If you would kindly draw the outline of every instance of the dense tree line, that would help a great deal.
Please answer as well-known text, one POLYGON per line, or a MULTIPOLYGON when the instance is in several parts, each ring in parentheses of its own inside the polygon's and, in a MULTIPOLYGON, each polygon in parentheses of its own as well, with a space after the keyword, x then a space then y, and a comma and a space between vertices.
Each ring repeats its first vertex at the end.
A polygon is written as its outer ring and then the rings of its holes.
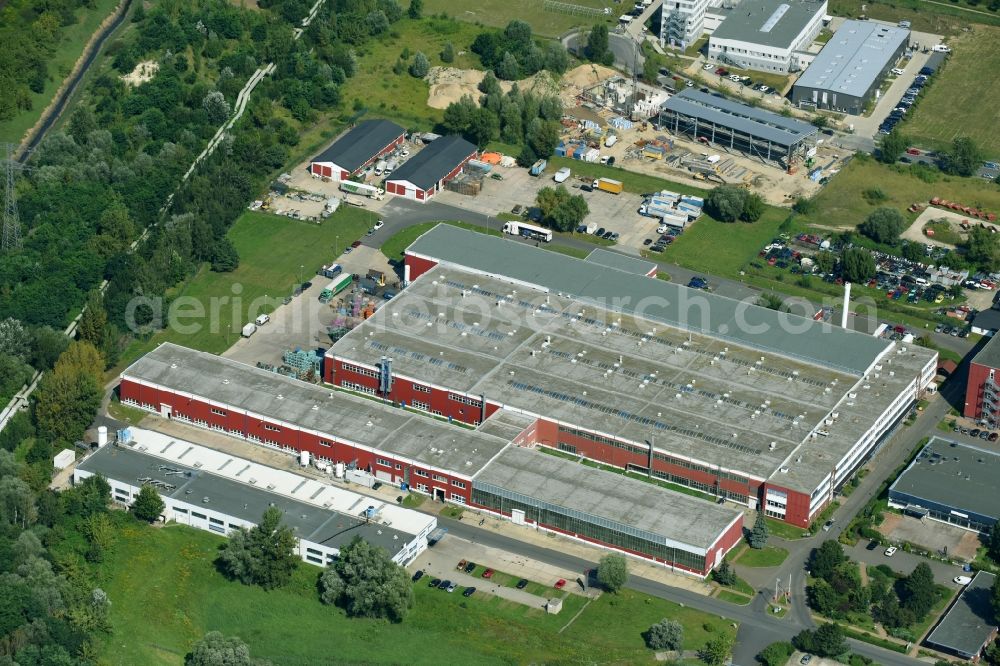
POLYGON ((935 583, 929 566, 925 563, 919 563, 909 575, 898 576, 884 564, 869 570, 869 585, 862 585, 857 563, 848 559, 838 541, 828 540, 810 554, 809 567, 813 580, 807 587, 807 599, 811 608, 832 619, 845 619, 852 613, 870 614, 892 634, 909 640, 908 627, 925 619, 941 596, 941 591, 935 583))
POLYGON ((509 23, 503 31, 489 30, 479 34, 471 45, 471 50, 478 55, 484 68, 490 70, 500 79, 513 81, 532 75, 544 69, 558 75, 563 73, 569 65, 569 56, 561 43, 553 41, 541 46, 534 39, 530 25, 523 21, 515 20, 509 23))
POLYGON ((13 0, 0 6, 0 43, 3 47, 0 51, 0 90, 4 91, 0 98, 0 122, 8 120, 21 112, 31 110, 33 106, 32 94, 42 93, 47 83, 61 74, 52 70, 50 61, 55 53, 66 28, 78 24, 80 9, 94 9, 93 0, 53 0, 42 3, 25 0, 13 0))
POLYGON ((515 83, 505 95, 496 76, 489 71, 479 85, 481 94, 478 105, 468 94, 447 107, 444 112, 442 127, 445 131, 460 134, 481 147, 493 140, 499 139, 505 143, 523 146, 517 160, 523 165, 530 165, 537 159, 550 156, 558 143, 561 127, 559 123, 563 110, 561 102, 556 95, 539 96, 532 92, 522 92, 515 83))

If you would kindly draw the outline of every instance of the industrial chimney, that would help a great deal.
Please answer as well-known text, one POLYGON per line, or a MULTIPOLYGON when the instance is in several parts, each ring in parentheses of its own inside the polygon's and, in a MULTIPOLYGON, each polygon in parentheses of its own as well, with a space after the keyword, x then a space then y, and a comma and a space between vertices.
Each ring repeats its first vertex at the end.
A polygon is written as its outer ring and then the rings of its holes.
POLYGON ((848 327, 848 320, 851 286, 851 282, 844 282, 844 299, 841 323, 841 327, 847 329, 848 327))

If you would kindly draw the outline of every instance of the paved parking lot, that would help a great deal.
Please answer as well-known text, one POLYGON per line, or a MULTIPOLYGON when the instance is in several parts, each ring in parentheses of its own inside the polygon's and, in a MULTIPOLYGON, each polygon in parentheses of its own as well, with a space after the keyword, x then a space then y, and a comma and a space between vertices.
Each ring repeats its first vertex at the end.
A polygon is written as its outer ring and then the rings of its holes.
POLYGON ((496 584, 487 579, 466 574, 456 569, 459 560, 466 560, 516 576, 520 576, 543 584, 550 584, 561 578, 568 581, 565 591, 558 591, 552 588, 552 597, 562 597, 570 591, 580 593, 573 574, 496 549, 478 545, 449 534, 438 543, 421 554, 408 568, 411 573, 421 568, 425 573, 425 578, 439 578, 452 581, 459 586, 458 593, 470 586, 476 588, 476 594, 491 594, 535 608, 544 608, 548 599, 518 589, 496 584))
MULTIPOLYGON (((274 299, 275 308, 270 314, 270 322, 262 326, 249 338, 241 338, 221 355, 225 357, 253 365, 259 361, 270 364, 280 364, 283 352, 288 350, 326 348, 332 343, 326 329, 339 317, 339 307, 348 305, 350 292, 345 291, 327 305, 319 301, 319 295, 331 280, 322 276, 305 272, 302 276, 313 285, 285 305, 281 300, 274 299)), ((365 276, 370 268, 378 270, 387 275, 386 286, 398 286, 398 277, 381 252, 371 247, 361 246, 348 254, 330 259, 343 266, 343 272, 365 276)), ((377 306, 383 304, 383 299, 367 296, 363 300, 374 302, 377 306)))
POLYGON ((888 512, 883 523, 878 529, 893 543, 907 542, 926 549, 932 554, 967 561, 972 561, 980 544, 980 539, 977 533, 927 518, 923 519, 888 512))
MULTIPOLYGON (((618 244, 620 250, 637 254, 643 239, 653 234, 657 225, 654 219, 641 216, 638 212, 642 200, 639 194, 626 192, 616 195, 601 191, 585 192, 576 187, 586 181, 579 179, 575 174, 563 184, 574 194, 582 194, 587 201, 590 213, 584 222, 593 222, 609 231, 621 234, 618 244)), ((505 180, 485 179, 482 191, 476 196, 467 196, 448 191, 444 191, 435 197, 437 201, 492 216, 502 212, 510 212, 515 205, 533 206, 538 189, 557 185, 548 172, 539 177, 529 175, 528 170, 520 167, 498 168, 505 180)))

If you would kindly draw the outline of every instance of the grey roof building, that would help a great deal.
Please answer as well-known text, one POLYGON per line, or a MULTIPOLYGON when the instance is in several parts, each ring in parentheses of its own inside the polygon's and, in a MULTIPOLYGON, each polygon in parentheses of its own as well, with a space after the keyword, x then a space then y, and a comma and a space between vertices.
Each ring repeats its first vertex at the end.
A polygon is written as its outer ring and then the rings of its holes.
MULTIPOLYGON (((331 164, 353 174, 372 161, 398 141, 402 139, 406 133, 405 129, 393 122, 382 119, 362 121, 345 133, 327 148, 311 160, 313 164, 331 164)), ((313 172, 318 172, 314 165, 313 172)))
POLYGON ((684 89, 664 103, 659 118, 660 126, 676 134, 682 134, 727 148, 743 152, 772 161, 787 162, 798 153, 804 152, 808 140, 816 135, 818 130, 810 124, 761 109, 691 89, 684 89))
POLYGON ((595 248, 584 260, 603 266, 616 269, 642 276, 655 276, 657 269, 656 263, 601 248, 595 248))
POLYGON ((823 20, 827 10, 827 0, 743 0, 723 21, 709 38, 708 58, 742 67, 769 72, 786 72, 797 69, 797 59, 793 59, 793 52, 807 48, 822 28, 823 20))
POLYGON ((894 481, 889 490, 890 504, 906 511, 963 527, 985 532, 1000 518, 1000 452, 984 448, 989 445, 986 441, 980 446, 971 446, 935 437, 928 443, 905 471, 894 481))
POLYGON ((846 20, 794 85, 792 92, 792 102, 799 105, 807 105, 839 111, 854 115, 860 114, 869 100, 875 95, 883 78, 902 56, 908 45, 910 30, 869 21, 846 20))
POLYGON ((440 183, 449 177, 477 152, 477 146, 458 136, 445 136, 433 141, 391 174, 385 182, 408 182, 425 191, 431 191, 440 183))
POLYGON ((991 592, 996 576, 990 572, 979 571, 958 597, 952 606, 927 638, 926 643, 930 646, 969 660, 978 660, 979 655, 986 646, 997 634, 997 629, 991 592))

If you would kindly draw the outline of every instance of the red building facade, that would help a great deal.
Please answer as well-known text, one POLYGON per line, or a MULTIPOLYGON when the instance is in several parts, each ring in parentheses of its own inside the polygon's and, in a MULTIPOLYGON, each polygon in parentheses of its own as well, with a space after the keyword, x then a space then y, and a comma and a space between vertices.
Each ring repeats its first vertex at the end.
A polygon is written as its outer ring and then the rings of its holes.
POLYGON ((970 418, 988 420, 993 426, 998 420, 998 410, 1000 410, 1000 395, 997 390, 997 379, 998 369, 981 362, 976 358, 970 363, 963 415, 970 418))
POLYGON ((315 176, 329 178, 333 180, 347 180, 352 176, 359 174, 366 168, 401 146, 405 140, 405 133, 401 135, 375 153, 362 164, 352 171, 331 161, 325 161, 321 157, 310 164, 310 173, 315 176))
POLYGON ((393 484, 406 483, 411 487, 439 499, 465 504, 469 503, 472 485, 471 478, 451 471, 420 464, 383 451, 356 444, 342 437, 301 428, 279 420, 266 418, 248 411, 198 396, 175 393, 147 382, 123 376, 119 386, 121 402, 157 412, 164 417, 227 433, 254 443, 294 453, 308 451, 314 458, 327 462, 354 463, 357 469, 368 471, 379 479, 393 484))

